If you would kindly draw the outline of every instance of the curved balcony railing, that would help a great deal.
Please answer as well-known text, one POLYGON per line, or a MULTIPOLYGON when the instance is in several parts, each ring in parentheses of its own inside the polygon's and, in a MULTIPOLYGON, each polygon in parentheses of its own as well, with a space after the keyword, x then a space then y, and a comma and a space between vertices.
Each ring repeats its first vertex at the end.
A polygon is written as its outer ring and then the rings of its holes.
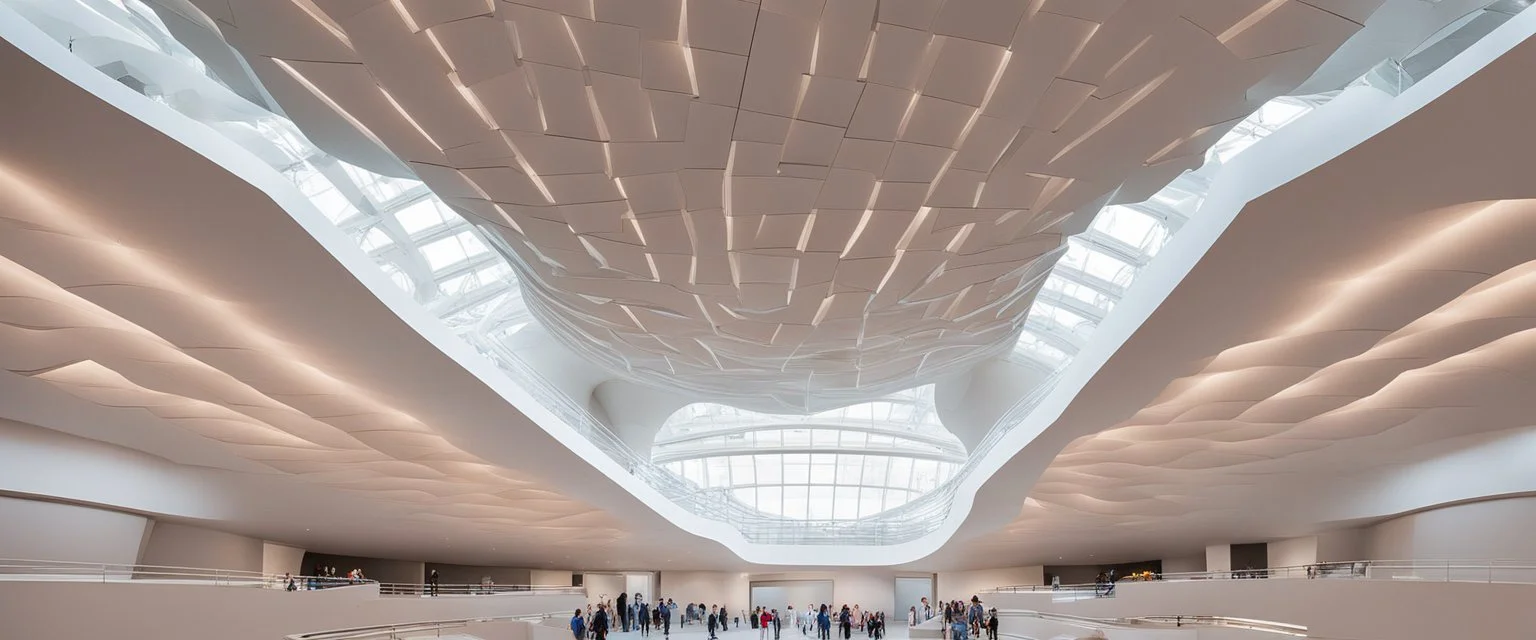
POLYGON ((1209 627, 1229 628, 1263 632, 1292 637, 1308 637, 1308 630, 1306 626, 1281 622, 1219 616, 1144 616, 1117 618, 1100 618, 1024 610, 1006 610, 998 612, 999 618, 1030 618, 1063 623, 1088 629, 1169 629, 1209 627))
MULTIPOLYGON (((700 488, 636 453, 583 407, 558 390, 501 342, 471 330, 459 334, 526 388, 536 400, 634 475, 680 506, 703 518, 730 524, 752 543, 791 545, 890 545, 913 541, 941 529, 950 515, 953 499, 963 480, 991 453, 1003 436, 1017 426, 1054 388, 1063 363, 1057 363, 1056 371, 998 421, 957 472, 934 490, 898 507, 858 520, 803 520, 772 516, 738 500, 725 488, 700 488)), ((240 101, 228 113, 249 115, 259 125, 281 124, 282 145, 266 141, 257 156, 267 159, 275 171, 294 177, 290 169, 312 160, 302 153, 318 152, 288 121, 255 105, 240 101)), ((161 43, 166 49, 145 49, 149 54, 161 56, 171 63, 188 66, 199 76, 209 75, 206 66, 187 49, 170 50, 174 35, 147 20, 120 23, 124 30, 146 36, 145 42, 161 43)), ((1436 34, 1448 44, 1430 56, 1410 57, 1403 63, 1414 67, 1414 77, 1421 77, 1477 38, 1451 38, 1436 34)), ((1363 81, 1396 93, 1409 83, 1401 76, 1401 64, 1390 62, 1382 69, 1363 81)), ((1490 20, 1517 13, 1525 5, 1507 0, 1497 0, 1481 10, 1495 14, 1490 20)), ((50 32, 73 51, 74 37, 56 28, 50 32)), ((199 102, 167 100, 162 96, 159 102, 176 110, 199 102)), ((227 90, 216 96, 201 96, 216 102, 239 99, 227 90)), ((215 133, 230 135, 221 122, 206 122, 215 133)), ((205 121, 208 110, 184 113, 194 120, 205 121)), ((228 139, 240 145, 255 145, 254 141, 233 136, 228 139)), ((50 7, 67 5, 69 0, 60 0, 50 7)), ((100 60, 87 60, 92 64, 107 68, 100 60)), ((145 72, 136 66, 127 73, 145 72)))
POLYGON ((477 584, 440 584, 435 586, 423 583, 379 583, 379 590, 382 596, 397 597, 470 596, 495 595, 567 595, 584 596, 586 592, 583 587, 571 587, 536 585, 518 585, 485 583, 477 584))
POLYGON ((77 582, 148 582, 275 589, 288 589, 291 581, 295 590, 314 590, 334 587, 376 584, 370 579, 351 580, 346 578, 279 574, 221 569, 149 565, 75 562, 46 560, 0 559, 0 581, 77 582))
POLYGON ((541 624, 547 621, 557 620, 562 616, 569 616, 569 612, 562 611, 531 615, 472 618, 368 626, 287 635, 284 640, 397 640, 403 638, 429 638, 442 636, 444 631, 463 629, 475 624, 506 622, 522 622, 532 624, 541 624))
MULTIPOLYGON (((1114 582, 1116 586, 1132 583, 1159 583, 1204 580, 1262 579, 1336 579, 1520 584, 1536 584, 1536 563, 1526 560, 1360 560, 1356 561, 1322 562, 1272 568, 1198 572, 1179 572, 1156 574, 1149 579, 1124 578, 1114 582)), ((989 589, 984 593, 1026 593, 1037 592, 1066 593, 1087 592, 1101 594, 1112 590, 1107 583, 1096 584, 1052 585, 1024 585, 1002 586, 989 589)))

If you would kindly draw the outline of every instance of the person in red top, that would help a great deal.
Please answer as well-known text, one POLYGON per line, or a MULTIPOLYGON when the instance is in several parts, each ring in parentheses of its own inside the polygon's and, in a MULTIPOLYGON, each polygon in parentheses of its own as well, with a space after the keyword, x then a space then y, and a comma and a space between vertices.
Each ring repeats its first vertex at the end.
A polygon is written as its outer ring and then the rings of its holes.
POLYGON ((772 621, 772 616, 766 608, 759 609, 758 620, 761 640, 767 640, 769 631, 769 627, 772 621))

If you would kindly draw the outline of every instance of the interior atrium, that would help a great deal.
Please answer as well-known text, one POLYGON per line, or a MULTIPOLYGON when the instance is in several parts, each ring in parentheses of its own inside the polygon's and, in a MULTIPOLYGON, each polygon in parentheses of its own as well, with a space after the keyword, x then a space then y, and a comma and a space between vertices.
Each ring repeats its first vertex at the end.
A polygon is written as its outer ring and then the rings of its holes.
POLYGON ((593 640, 661 633, 810 638, 825 604, 834 637, 1014 640, 1260 640, 1273 635, 1340 640, 1528 637, 1536 623, 1536 511, 1536 227, 1536 15, 1531 0, 0 0, 0 465, 0 639, 593 640))

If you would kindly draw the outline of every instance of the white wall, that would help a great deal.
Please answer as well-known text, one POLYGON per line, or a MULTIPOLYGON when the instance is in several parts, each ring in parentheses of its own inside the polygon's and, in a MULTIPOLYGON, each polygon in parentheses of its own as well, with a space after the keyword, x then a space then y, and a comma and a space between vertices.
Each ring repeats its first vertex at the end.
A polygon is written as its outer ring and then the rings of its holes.
POLYGON ((303 575, 302 562, 305 550, 290 546, 264 540, 262 544, 262 573, 278 575, 288 573, 295 575, 303 575))
POLYGON ((835 597, 832 580, 799 580, 797 581, 753 582, 751 586, 751 598, 749 606, 754 607, 762 606, 771 609, 777 609, 782 613, 789 607, 793 607, 795 611, 804 611, 807 605, 818 605, 833 602, 835 597))
POLYGON ((1119 584, 1115 597, 1055 603, 1050 593, 991 594, 992 605, 1002 609, 1052 611, 1090 617, 1118 617, 1175 614, 1228 616, 1306 625, 1311 637, 1359 640, 1444 640, 1448 638, 1528 638, 1536 623, 1536 608, 1517 605, 1521 602, 1536 602, 1536 585, 1522 584, 1455 583, 1412 580, 1272 579, 1264 580, 1199 580, 1119 584))
MULTIPOLYGON (((750 599, 750 582, 746 574, 738 572, 664 571, 660 573, 660 588, 659 595, 673 600, 681 605, 687 602, 711 604, 726 604, 736 611, 745 608, 750 599)), ((589 587, 588 594, 594 593, 589 587)))
MULTIPOLYGON (((966 600, 982 591, 1002 586, 1027 585, 1044 585, 1044 566, 1027 566, 1020 567, 952 572, 938 572, 937 577, 937 596, 940 601, 959 600, 966 600)), ((910 604, 901 608, 904 612, 910 604)))
POLYGON ((1307 565, 1317 562, 1318 549, 1318 539, 1314 536, 1301 537, 1269 542, 1266 547, 1267 555, 1267 567, 1272 568, 1291 567, 1307 565))
POLYGON ((263 570, 264 558, 263 542, 258 539, 173 522, 157 521, 151 530, 140 564, 173 567, 203 568, 258 572, 263 570))
POLYGON ((113 511, 75 505, 7 497, 0 497, 0 557, 15 559, 53 560, 121 564, 136 564, 148 521, 145 517, 113 511))
POLYGON ((1385 560, 1426 559, 1467 559, 1536 560, 1536 537, 1531 533, 1536 527, 1536 497, 1520 497, 1454 505, 1407 515, 1380 523, 1370 528, 1365 536, 1368 558, 1385 560))
POLYGON ((626 579, 623 574, 615 573, 583 573, 583 585, 587 593, 589 603, 595 605, 603 602, 616 601, 619 594, 625 592, 627 588, 626 579))
MULTIPOLYGON (((896 583, 896 599, 893 613, 897 614, 896 619, 905 620, 905 616, 909 610, 915 607, 921 613, 921 599, 926 598, 932 607, 936 600, 935 583, 935 576, 930 575, 925 577, 897 578, 896 583)), ((888 624, 894 622, 888 614, 888 624)))
POLYGON ((1317 535, 1317 561, 1322 562, 1339 562, 1359 560, 1368 558, 1366 546, 1366 531, 1361 529, 1344 529, 1321 533, 1317 535))
POLYGON ((1203 554, 1199 556, 1166 558, 1162 560, 1162 572, 1166 574, 1169 573, 1193 573, 1206 571, 1206 558, 1203 554))
POLYGON ((539 570, 535 569, 530 571, 530 584, 542 586, 570 586, 572 582, 572 578, 573 572, 569 571, 545 570, 539 570))
POLYGON ((840 606, 845 604, 851 606, 857 604, 865 611, 885 611, 889 620, 895 607, 895 574, 890 572, 865 570, 849 570, 833 572, 834 601, 840 606))
POLYGON ((1210 545, 1206 547, 1206 554, 1205 561, 1206 571, 1218 572, 1231 570, 1231 544, 1221 544, 1219 545, 1210 545))
POLYGON ((368 625, 571 611, 581 604, 581 596, 514 594, 491 596, 426 598, 381 598, 373 585, 295 592, 267 589, 133 582, 108 583, 0 581, 0 637, 38 640, 104 638, 135 640, 273 640, 292 634, 368 625))

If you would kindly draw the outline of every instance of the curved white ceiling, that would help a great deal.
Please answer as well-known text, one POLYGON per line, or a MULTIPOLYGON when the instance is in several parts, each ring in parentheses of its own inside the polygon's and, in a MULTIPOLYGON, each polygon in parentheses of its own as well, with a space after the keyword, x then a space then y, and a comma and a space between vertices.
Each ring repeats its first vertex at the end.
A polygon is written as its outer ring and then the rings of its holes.
POLYGON ((1449 73, 1394 99, 1361 87, 1320 109, 1310 137, 1290 138, 1284 130, 1250 157, 1286 174, 1241 181, 1212 196, 1217 217, 1249 200, 1219 240, 1097 375, 1055 426, 1095 425, 1057 439, 1063 450, 1041 466, 1023 507, 992 533, 959 536, 933 560, 950 563, 978 553, 1005 562, 1037 562, 1096 553, 1107 561, 1197 551, 1201 544, 1254 541, 1305 534, 1442 503, 1536 489, 1517 452, 1536 435, 1528 379, 1536 360, 1536 192, 1523 169, 1536 149, 1536 131, 1524 123, 1536 91, 1522 76, 1536 57, 1536 14, 1526 13, 1449 73))
POLYGON ((1012 348, 1035 293, 1068 235, 1083 230, 1105 199, 1137 202, 1203 159, 1203 150, 1259 105, 1303 81, 1380 3, 1208 0, 1176 4, 1077 0, 843 1, 727 0, 363 0, 193 0, 265 78, 278 68, 288 78, 268 86, 280 104, 312 107, 317 100, 358 130, 396 153, 443 198, 505 242, 533 313, 566 345, 620 376, 767 411, 814 411, 915 386, 1012 348))
MULTIPOLYGON (((334 367, 343 370, 352 367, 350 373, 360 379, 366 379, 374 384, 378 384, 380 388, 394 388, 399 391, 399 385, 391 385, 383 378, 389 378, 389 376, 385 376, 374 371, 361 371, 359 362, 364 361, 364 356, 360 356, 354 351, 345 357, 341 356, 341 350, 334 351, 319 351, 319 353, 330 353, 333 358, 323 358, 328 369, 334 367)), ((498 464, 506 465, 509 464, 534 464, 539 460, 530 460, 530 453, 525 453, 525 451, 510 451, 500 450, 494 447, 483 447, 479 448, 475 448, 476 453, 484 455, 488 459, 495 459, 498 464)), ((419 394, 402 393, 400 394, 389 394, 390 402, 397 402, 400 404, 415 405, 416 408, 423 413, 441 413, 443 417, 451 413, 452 407, 437 407, 429 402, 423 402, 419 394)), ((1088 540, 1094 539, 1096 537, 1086 536, 1086 533, 1101 533, 1100 529, 1104 527, 1099 523, 1092 523, 1092 526, 1084 526, 1085 520, 1073 520, 1069 517, 1063 517, 1058 524, 1057 532, 1077 526, 1077 533, 1081 535, 1081 539, 1088 540)), ((453 439, 457 439, 468 440, 468 442, 484 442, 484 440, 476 440, 476 437, 470 436, 467 430, 462 430, 462 425, 456 425, 454 419, 442 419, 442 421, 430 421, 435 429, 441 428, 446 433, 452 433, 453 439)), ((1173 335, 1177 344, 1182 344, 1180 336, 1188 336, 1187 327, 1198 327, 1198 322, 1189 321, 1189 318, 1198 318, 1198 316, 1180 316, 1180 322, 1171 325, 1173 333, 1163 333, 1157 336, 1152 336, 1152 341, 1157 341, 1157 339, 1166 339, 1173 335)), ((988 548, 1003 549, 1013 548, 1007 545, 1017 546, 1018 538, 1018 534, 1025 532, 1030 530, 1027 528, 1015 528, 1014 533, 1003 536, 992 537, 987 541, 999 546, 988 546, 988 548)), ((1335 206, 1335 201, 1322 201, 1322 203, 1313 203, 1313 209, 1309 209, 1309 215, 1315 216, 1316 220, 1319 224, 1326 223, 1330 220, 1326 215, 1328 206, 1335 206), (1327 203, 1327 207, 1321 205, 1327 203)), ((1288 210, 1283 208, 1270 212, 1269 221, 1275 221, 1275 219, 1284 219, 1284 221, 1295 221, 1292 210, 1288 210)), ((1387 157, 1398 158, 1410 158, 1409 153, 1404 153, 1404 149, 1414 149, 1419 146, 1402 146, 1401 149, 1391 149, 1387 150, 1387 157)), ((1425 130, 1415 130, 1415 132, 1410 132, 1410 139, 1413 143, 1421 145, 1425 134, 1425 130), (1416 134, 1416 138, 1412 136, 1416 134)), ((1212 285, 1213 295, 1229 295, 1234 292, 1229 289, 1220 289, 1220 287, 1213 287, 1212 282, 1207 281, 1203 283, 1207 285, 1212 285)), ((1075 508, 1075 510, 1087 510, 1086 506, 1076 503, 1068 503, 1068 500, 1058 500, 1058 506, 1062 503, 1070 508, 1075 508)), ((1103 496, 1110 496, 1105 500, 1117 498, 1111 488, 1100 488, 1094 487, 1091 491, 1103 491, 1103 496)), ((1114 398, 1114 390, 1108 396, 1104 396, 1102 389, 1099 395, 1084 399, 1080 402, 1094 402, 1095 399, 1114 398)), ((629 517, 637 515, 633 513, 624 513, 625 521, 625 528, 633 528, 633 526, 639 526, 629 517)), ((974 534, 985 533, 990 530, 984 526, 977 526, 977 528, 972 528, 968 526, 969 531, 965 532, 974 536, 974 534)), ((1519 162, 1519 158, 1495 158, 1496 161, 1501 161, 1501 163, 1513 163, 1513 166, 1523 166, 1519 162)), ((1183 520, 1178 520, 1177 517, 1169 517, 1171 518, 1163 521, 1176 520, 1179 522, 1206 522, 1206 520, 1202 520, 1197 517, 1189 517, 1183 520)), ((280 325, 289 324, 289 319, 279 318, 268 318, 266 319, 274 325, 280 325)), ((1266 293, 1278 292, 1278 290, 1283 290, 1284 281, 1275 281, 1279 283, 1272 287, 1266 288, 1266 293)), ((1243 253, 1238 259, 1248 259, 1253 257, 1244 253, 1245 247, 1236 247, 1233 252, 1243 253)), ((1221 273, 1217 273, 1217 275, 1207 276, 1207 278, 1218 278, 1218 281, 1232 284, 1232 278, 1221 278, 1221 273)), ((1354 176, 1356 172, 1366 172, 1369 176, 1369 170, 1364 169, 1360 166, 1351 166, 1350 171, 1354 176)), ((1027 453, 1020 458, 1027 464, 1034 461, 1034 454, 1027 453)), ((1258 313, 1258 305, 1255 305, 1255 310, 1244 310, 1244 312, 1259 316, 1263 319, 1264 313, 1258 313)), ((54 266, 49 266, 44 262, 37 262, 41 265, 37 269, 60 269, 60 267, 54 266)), ((615 546, 624 545, 624 548, 633 548, 633 539, 628 542, 617 542, 615 546)), ((586 495, 583 497, 594 497, 603 491, 581 491, 586 495)), ((1138 532, 1133 528, 1126 528, 1127 533, 1124 536, 1136 537, 1138 532)), ((1104 426, 1093 421, 1086 421, 1086 427, 1099 428, 1104 426)), ((1424 187, 1432 186, 1436 181, 1424 179, 1419 186, 1424 187)), ((236 367, 235 370, 211 373, 217 378, 218 374, 240 373, 236 367)), ((1224 335, 1211 335, 1202 337, 1211 341, 1216 341, 1224 335)), ((198 273, 199 278, 215 278, 214 273, 198 273)), ((1146 353, 1131 353, 1125 358, 1141 358, 1141 356, 1146 356, 1146 353)), ((1282 267, 1287 266, 1288 262, 1284 262, 1284 258, 1276 258, 1276 264, 1282 267)), ((1307 246, 1305 239, 1298 239, 1299 244, 1309 250, 1316 248, 1307 246)), ((158 381, 154 383, 158 385, 163 384, 169 385, 175 383, 174 378, 169 381, 158 381)), ((161 247, 161 252, 171 252, 167 248, 163 241, 156 245, 161 247)), ((951 548, 957 548, 957 546, 966 546, 966 540, 959 540, 961 541, 953 544, 951 548)), ((289 338, 298 339, 304 339, 304 336, 294 332, 289 338)), ((1370 230, 1358 230, 1359 233, 1364 233, 1365 238, 1373 238, 1369 234, 1370 230)), ((1273 247, 1272 251, 1279 255, 1285 252, 1279 247, 1273 247)), ((229 450, 236 451, 241 451, 244 447, 237 447, 237 445, 230 445, 229 450)), ((967 554, 983 546, 968 546, 967 554)), ((1181 364, 1187 364, 1191 359, 1174 359, 1175 362, 1181 362, 1181 364)), ((554 451, 547 448, 531 447, 531 450, 546 451, 554 451)), ((622 491, 615 491, 610 487, 605 487, 608 493, 622 493, 622 491)), ((133 306, 125 303, 123 305, 124 310, 132 310, 133 306)), ((1390 238, 1375 238, 1375 241, 1388 242, 1390 238)), ((1477 183, 1473 181, 1476 186, 1490 186, 1491 183, 1477 183)), ((417 382, 421 382, 421 376, 417 373, 413 378, 417 382)), ((518 427, 526 428, 529 426, 524 422, 519 422, 518 427)), ((469 401, 465 399, 464 405, 475 405, 475 402, 469 401)), ((91 390, 98 390, 101 385, 91 385, 91 390)), ((645 520, 644 514, 639 514, 636 520, 645 520)), ((597 475, 589 472, 592 470, 584 470, 588 472, 586 477, 596 476, 597 475)), ((407 471, 401 471, 401 473, 408 477, 413 476, 407 471)), ((514 523, 507 522, 503 525, 512 526, 519 526, 514 523)), ((448 395, 446 394, 439 394, 438 401, 448 395)), ((1011 513, 1006 513, 1002 516, 1011 517, 1015 515, 1011 513)), ((1331 249, 1339 249, 1335 244, 1330 244, 1331 249)), ((1097 537, 1098 542, 1102 542, 1106 537, 1097 537)), ((1038 499, 1032 502, 1031 506, 1042 501, 1038 499)), ((467 379, 469 376, 462 376, 454 379, 467 379)), ((482 403, 475 406, 484 408, 486 404, 482 403)), ((1007 556, 988 556, 1000 559, 1007 556)), ((41 143, 38 149, 47 149, 41 143)), ((547 473, 548 469, 546 464, 542 469, 547 473)), ((1521 143, 1521 141, 1508 141, 1508 143, 1521 143)), ((238 289, 229 289, 229 292, 237 292, 238 289)), ((1227 303, 1236 298, 1226 298, 1227 303)), ((1298 234, 1298 238, 1306 238, 1306 236, 1298 234)), ((1296 249, 1296 246, 1286 246, 1290 249, 1296 249)), ((313 267, 313 261, 305 262, 313 267)), ((60 380, 66 384, 72 384, 72 382, 60 380)), ((1095 470, 1095 476, 1098 476, 1100 470, 1095 470)), ((336 462, 335 458, 326 461, 329 462, 336 462)), ((1452 149, 1451 145, 1447 143, 1447 149, 1452 149)), ((62 371, 68 371, 68 367, 60 369, 62 371)), ((582 480, 571 480, 571 482, 582 482, 582 480)), ((252 282, 258 281, 252 275, 252 282)), ((968 525, 974 522, 974 520, 968 520, 968 525)), ((1043 536, 1040 536, 1040 541, 1047 538, 1043 536)), ((401 362, 392 362, 392 364, 401 364, 401 362)), ((441 388, 441 391, 447 391, 447 388, 441 388)), ((931 540, 925 540, 925 544, 931 542, 931 540)), ((55 154, 55 161, 58 157, 57 152, 55 154)), ((1401 178, 1401 176, 1393 176, 1393 178, 1401 178)), ((1350 247, 1350 249, 1358 249, 1358 247, 1350 247)), ((1062 511, 1057 511, 1059 517, 1062 511)), ((266 307, 251 307, 254 308, 268 308, 266 307)), ((1146 371, 1137 370, 1144 374, 1146 371)), ((1342 235, 1339 241, 1345 238, 1342 235)), ((267 385, 267 380, 262 382, 267 385)), ((92 180, 95 180, 95 176, 92 176, 92 180)), ((1175 365, 1175 367, 1181 367, 1181 365, 1175 365)), ((1111 378, 1115 375, 1111 372, 1111 378)), ((80 388, 77 384, 74 388, 80 388)), ((713 545, 711 545, 711 551, 713 551, 713 545)), ((1044 493, 1040 496, 1047 496, 1044 493)), ((1166 513, 1171 516, 1173 513, 1166 513)), ((1283 272, 1283 270, 1278 270, 1278 272, 1283 272)), ((1217 342, 1212 342, 1212 344, 1217 344, 1217 342)), ((1195 356, 1190 356, 1190 358, 1195 358, 1195 356)), ((54 384, 54 382, 49 382, 49 384, 54 384)), ((187 391, 187 393, 192 393, 192 391, 187 391)), ((441 401, 437 403, 441 406, 441 401)), ((1028 485, 1023 485, 1023 487, 1028 487, 1028 485)), ((383 363, 378 361, 369 361, 376 362, 383 363)), ((1390 222, 1390 218, 1386 220, 1390 222)), ((1291 255, 1295 255, 1294 251, 1291 255)), ((570 488, 578 488, 574 486, 570 488)), ((1016 499, 1013 503, 1017 503, 1016 499)))

